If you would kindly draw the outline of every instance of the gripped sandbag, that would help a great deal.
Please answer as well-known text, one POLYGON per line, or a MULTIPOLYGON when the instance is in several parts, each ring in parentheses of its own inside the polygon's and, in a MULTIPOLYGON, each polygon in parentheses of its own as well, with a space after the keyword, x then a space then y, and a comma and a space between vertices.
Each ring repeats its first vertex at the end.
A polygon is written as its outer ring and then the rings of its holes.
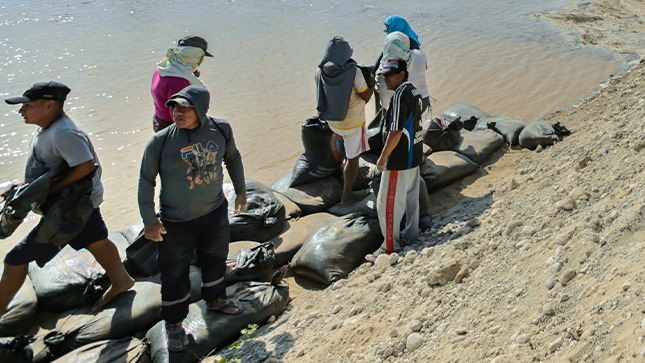
POLYGON ((240 335, 240 331, 250 324, 264 324, 269 317, 280 315, 290 300, 288 285, 275 281, 271 282, 240 282, 227 288, 227 294, 240 300, 244 307, 243 311, 236 315, 230 315, 208 312, 204 300, 190 305, 188 316, 183 322, 191 344, 185 351, 170 354, 167 349, 167 337, 163 320, 147 331, 146 337, 150 344, 151 361, 157 363, 193 363, 215 350, 237 339, 240 335))
POLYGON ((56 256, 41 268, 34 262, 30 263, 28 273, 33 283, 37 298, 39 308, 48 311, 59 312, 83 306, 90 305, 103 294, 102 280, 105 275, 105 271, 88 250, 84 249, 77 251, 66 245, 56 256))
POLYGON ((558 122, 539 120, 527 124, 520 134, 519 137, 519 145, 523 148, 534 150, 539 146, 545 147, 553 145, 556 141, 560 141, 565 136, 569 135, 571 133, 567 129, 558 122))
POLYGON ((463 130, 461 132, 461 142, 452 149, 454 151, 458 152, 478 164, 481 165, 496 151, 504 145, 504 138, 499 134, 492 130, 486 129, 488 130, 475 130, 471 131, 463 130))
POLYGON ((469 159, 469 158, 454 151, 442 151, 430 154, 420 166, 420 170, 421 176, 425 182, 429 194, 442 187, 471 174, 479 168, 477 164, 469 159))
POLYGON ((482 110, 475 106, 468 104, 458 104, 449 107, 442 112, 439 116, 446 116, 450 118, 455 118, 460 117, 462 121, 468 120, 472 117, 479 119, 490 115, 488 113, 482 110))
MULTIPOLYGON (((37 297, 31 280, 28 276, 24 283, 9 304, 5 313, 0 319, 0 337, 4 337, 13 336, 27 332, 35 324, 35 320, 37 308, 37 297)), ((0 264, 0 276, 5 268, 0 264)))
POLYGON ((321 120, 317 117, 311 117, 302 123, 302 130, 301 134, 304 151, 297 160, 293 170, 292 178, 290 182, 290 186, 295 186, 313 181, 316 179, 332 175, 341 164, 344 158, 344 151, 342 139, 331 130, 326 121, 321 120))
POLYGON ((302 212, 302 216, 314 213, 326 211, 334 205, 340 202, 342 195, 342 184, 333 176, 327 177, 293 187, 288 187, 291 173, 287 173, 269 185, 271 189, 282 194, 298 205, 302 212))
POLYGON ((475 130, 490 129, 503 136, 505 142, 510 145, 513 146, 519 145, 519 136, 526 125, 524 122, 519 119, 506 116, 487 116, 478 120, 475 130))
POLYGON ((297 220, 288 222, 288 229, 279 236, 275 237, 271 241, 275 247, 275 255, 276 259, 275 264, 276 267, 283 266, 289 263, 293 257, 298 251, 309 237, 323 226, 338 218, 328 213, 323 212, 307 215, 297 220))
POLYGON ((294 257, 290 265, 293 273, 311 280, 327 285, 346 277, 352 270, 364 262, 365 255, 378 249, 383 240, 378 219, 363 216, 347 215, 322 227, 309 238, 294 257))
MULTIPOLYGON (((160 286, 154 282, 138 282, 128 291, 117 296, 98 312, 91 313, 90 308, 83 308, 76 311, 71 315, 64 316, 56 321, 55 328, 44 337, 44 341, 51 355, 56 358, 60 357, 84 345, 102 340, 119 339, 133 335, 138 332, 147 330, 160 320, 161 299, 160 286)), ((46 322, 46 325, 53 325, 52 322, 46 322)))
POLYGON ((54 363, 100 362, 141 363, 146 363, 150 362, 150 357, 148 352, 146 343, 134 337, 126 337, 116 340, 104 340, 88 344, 78 348, 53 361, 54 363))
POLYGON ((159 268, 157 262, 157 247, 156 242, 147 239, 144 235, 144 226, 142 222, 138 222, 128 228, 121 231, 128 241, 129 245, 126 249, 125 258, 123 262, 126 269, 131 276, 136 277, 149 277, 159 274, 159 268))
POLYGON ((230 226, 230 235, 231 241, 250 240, 261 242, 267 241, 282 232, 285 227, 286 216, 284 207, 269 188, 261 183, 252 179, 245 179, 246 186, 247 204, 244 210, 238 215, 234 215, 235 207, 235 199, 236 195, 232 182, 226 181, 223 185, 223 191, 228 201, 228 215, 230 226))

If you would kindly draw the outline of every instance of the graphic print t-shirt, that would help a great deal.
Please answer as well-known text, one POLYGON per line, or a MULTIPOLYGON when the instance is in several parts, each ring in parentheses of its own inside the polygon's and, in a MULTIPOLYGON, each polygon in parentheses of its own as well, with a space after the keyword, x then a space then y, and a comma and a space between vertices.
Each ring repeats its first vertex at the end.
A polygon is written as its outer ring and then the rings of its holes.
POLYGON ((394 95, 390 101, 390 106, 387 112, 385 132, 393 130, 400 130, 403 132, 400 140, 388 159, 386 166, 388 170, 405 170, 413 168, 420 165, 423 160, 423 139, 421 121, 421 93, 409 82, 405 82, 397 88, 394 95))

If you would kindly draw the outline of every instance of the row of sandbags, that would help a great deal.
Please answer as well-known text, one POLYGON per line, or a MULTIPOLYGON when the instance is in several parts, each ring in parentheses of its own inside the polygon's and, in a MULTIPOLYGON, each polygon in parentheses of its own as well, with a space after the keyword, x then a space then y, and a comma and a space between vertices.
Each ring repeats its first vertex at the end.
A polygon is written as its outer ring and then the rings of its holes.
POLYGON ((34 338, 22 336, 0 340, 0 362, 87 362, 91 361, 166 362, 194 362, 235 339, 248 324, 263 324, 269 317, 279 315, 289 302, 288 286, 281 282, 279 277, 269 282, 241 282, 227 287, 227 293, 244 303, 244 310, 238 315, 215 314, 208 312, 203 300, 190 304, 188 317, 184 320, 191 342, 190 348, 183 352, 170 354, 167 349, 167 340, 164 325, 159 316, 161 306, 160 285, 156 283, 140 281, 129 291, 116 297, 105 309, 92 314, 87 307, 79 309, 72 314, 56 317, 44 324, 55 326, 51 332, 34 338), (145 337, 143 341, 133 338, 145 331, 145 337))

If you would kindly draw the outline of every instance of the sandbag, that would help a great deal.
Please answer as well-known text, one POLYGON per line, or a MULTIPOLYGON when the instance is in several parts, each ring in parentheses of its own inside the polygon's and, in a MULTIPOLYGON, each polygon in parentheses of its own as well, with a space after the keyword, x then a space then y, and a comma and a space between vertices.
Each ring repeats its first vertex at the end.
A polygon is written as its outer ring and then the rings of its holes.
POLYGON ((208 312, 204 300, 190 305, 188 315, 183 323, 192 344, 184 351, 170 354, 167 349, 167 339, 164 322, 159 322, 147 332, 146 337, 150 343, 151 361, 157 363, 192 363, 216 349, 222 347, 238 338, 242 329, 246 328, 248 324, 264 324, 269 317, 280 315, 285 308, 289 301, 289 286, 276 280, 271 282, 241 282, 227 288, 227 294, 240 300, 244 306, 244 310, 236 315, 227 315, 208 312))
POLYGON ((461 130, 461 142, 452 149, 458 152, 481 166, 492 154, 504 145, 504 138, 499 134, 491 130, 475 130, 473 131, 461 130))
POLYGON ((432 227, 431 206, 426 184, 423 178, 420 178, 419 187, 419 227, 420 231, 424 231, 432 227))
POLYGON ((157 248, 156 243, 144 237, 144 227, 143 222, 139 222, 122 231, 122 233, 130 243, 126 250, 126 257, 123 262, 124 265, 129 274, 134 277, 148 277, 153 276, 159 273, 157 261, 157 248))
POLYGON ((0 362, 15 363, 30 363, 34 362, 34 353, 30 345, 36 339, 32 336, 21 336, 5 339, 0 339, 0 362))
POLYGON ((302 214, 302 212, 298 205, 285 196, 278 192, 274 192, 275 197, 279 202, 283 204, 285 211, 285 219, 287 220, 294 219, 298 219, 302 214))
POLYGON ((338 204, 332 207, 328 211, 329 213, 337 216, 341 216, 345 215, 352 214, 362 215, 374 218, 378 218, 376 207, 376 195, 368 190, 364 190, 368 193, 361 199, 355 200, 351 203, 344 205, 338 204))
POLYGON ((289 222, 287 231, 271 240, 271 242, 275 247, 275 267, 287 265, 307 239, 322 227, 332 221, 337 219, 337 217, 328 213, 316 213, 301 218, 295 221, 289 222))
POLYGON ((53 361, 54 363, 100 362, 137 363, 146 363, 150 362, 150 357, 148 352, 146 343, 134 337, 127 337, 117 340, 107 340, 91 343, 76 349, 53 361))
POLYGON ((505 142, 511 146, 515 146, 519 144, 519 135, 526 125, 524 122, 519 119, 506 116, 488 116, 478 120, 475 130, 490 129, 503 136, 505 142))
POLYGON ((465 156, 453 151, 442 151, 430 154, 426 159, 420 166, 420 170, 421 176, 425 181, 428 193, 432 193, 438 189, 466 176, 469 175, 479 168, 478 165, 465 156))
MULTIPOLYGON (((161 307, 161 285, 151 282, 137 282, 130 290, 117 296, 98 312, 91 313, 90 308, 83 308, 73 314, 57 320, 55 329, 44 336, 44 341, 51 355, 56 358, 87 344, 104 340, 119 339, 133 335, 138 332, 147 330, 160 320, 159 314, 161 307)), ((46 322, 45 325, 53 325, 53 322, 46 322)))
POLYGON ((458 104, 449 107, 442 112, 439 116, 446 116, 450 118, 454 118, 461 117, 462 122, 469 119, 472 117, 479 119, 490 115, 488 113, 480 109, 475 106, 468 104, 458 104))
POLYGON ((340 202, 342 197, 342 185, 335 177, 331 176, 293 187, 289 187, 289 181, 292 173, 287 173, 268 186, 272 189, 282 194, 298 205, 302 212, 302 216, 328 210, 330 207, 340 202))
POLYGON ((103 286, 109 284, 105 271, 88 250, 84 249, 77 251, 67 245, 51 260, 42 269, 34 262, 30 263, 28 273, 33 283, 37 297, 39 308, 47 311, 60 312, 83 306, 92 305, 104 292, 103 286))
POLYGON ((328 285, 347 276, 352 270, 364 262, 365 255, 378 249, 383 240, 378 220, 364 216, 347 215, 324 226, 312 235, 293 258, 290 266, 294 274, 328 285))
POLYGON ((424 144, 428 146, 435 152, 453 149, 461 140, 460 132, 463 128, 463 124, 461 121, 460 117, 454 118, 438 116, 433 118, 430 123, 427 130, 425 132, 423 139, 424 144))
POLYGON ((323 178, 334 173, 341 164, 345 157, 343 142, 341 138, 332 131, 326 121, 320 120, 317 116, 310 118, 303 122, 301 134, 304 151, 297 160, 293 170, 290 186, 295 186, 313 181, 319 178, 323 178))
MULTIPOLYGON (((37 297, 31 279, 28 277, 9 304, 5 313, 0 319, 0 336, 13 336, 27 332, 35 322, 37 306, 37 297)), ((4 269, 4 265, 0 265, 0 277, 4 269)))
POLYGON ((553 145, 556 141, 560 141, 565 136, 571 135, 569 130, 568 130, 558 122, 539 120, 527 124, 520 134, 519 137, 519 145, 523 148, 534 150, 540 145, 544 147, 553 145))
POLYGON ((284 206, 278 200, 270 189, 263 184, 252 179, 245 179, 246 186, 247 202, 246 208, 238 215, 234 215, 235 205, 234 201, 236 196, 232 182, 228 181, 224 182, 223 187, 223 191, 228 201, 228 217, 230 225, 230 241, 251 240, 261 242, 267 241, 281 233, 285 227, 285 223, 286 219, 284 206))
POLYGON ((235 263, 230 270, 226 270, 225 279, 227 285, 231 285, 237 282, 246 281, 270 281, 272 277, 275 263, 275 253, 273 244, 270 242, 266 242, 250 249, 242 249, 237 253, 235 263))

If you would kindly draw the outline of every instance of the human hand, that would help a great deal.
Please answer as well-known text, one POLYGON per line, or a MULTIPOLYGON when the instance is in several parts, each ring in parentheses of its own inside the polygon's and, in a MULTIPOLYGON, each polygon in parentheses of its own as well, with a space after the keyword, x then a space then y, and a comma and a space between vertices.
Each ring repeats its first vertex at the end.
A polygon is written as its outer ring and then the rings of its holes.
POLYGON ((161 242, 163 239, 161 235, 166 234, 166 230, 161 221, 158 218, 157 221, 150 225, 144 227, 144 236, 149 240, 156 242, 161 242))
POLYGON ((193 73, 196 77, 200 77, 200 71, 199 69, 195 69, 193 72, 193 73))
POLYGON ((235 199, 235 208, 234 215, 239 215, 245 208, 247 203, 246 194, 247 193, 242 193, 244 194, 237 195, 235 199))
POLYGON ((377 161, 377 170, 381 171, 385 171, 387 170, 386 166, 387 162, 387 158, 383 158, 381 155, 377 161))

